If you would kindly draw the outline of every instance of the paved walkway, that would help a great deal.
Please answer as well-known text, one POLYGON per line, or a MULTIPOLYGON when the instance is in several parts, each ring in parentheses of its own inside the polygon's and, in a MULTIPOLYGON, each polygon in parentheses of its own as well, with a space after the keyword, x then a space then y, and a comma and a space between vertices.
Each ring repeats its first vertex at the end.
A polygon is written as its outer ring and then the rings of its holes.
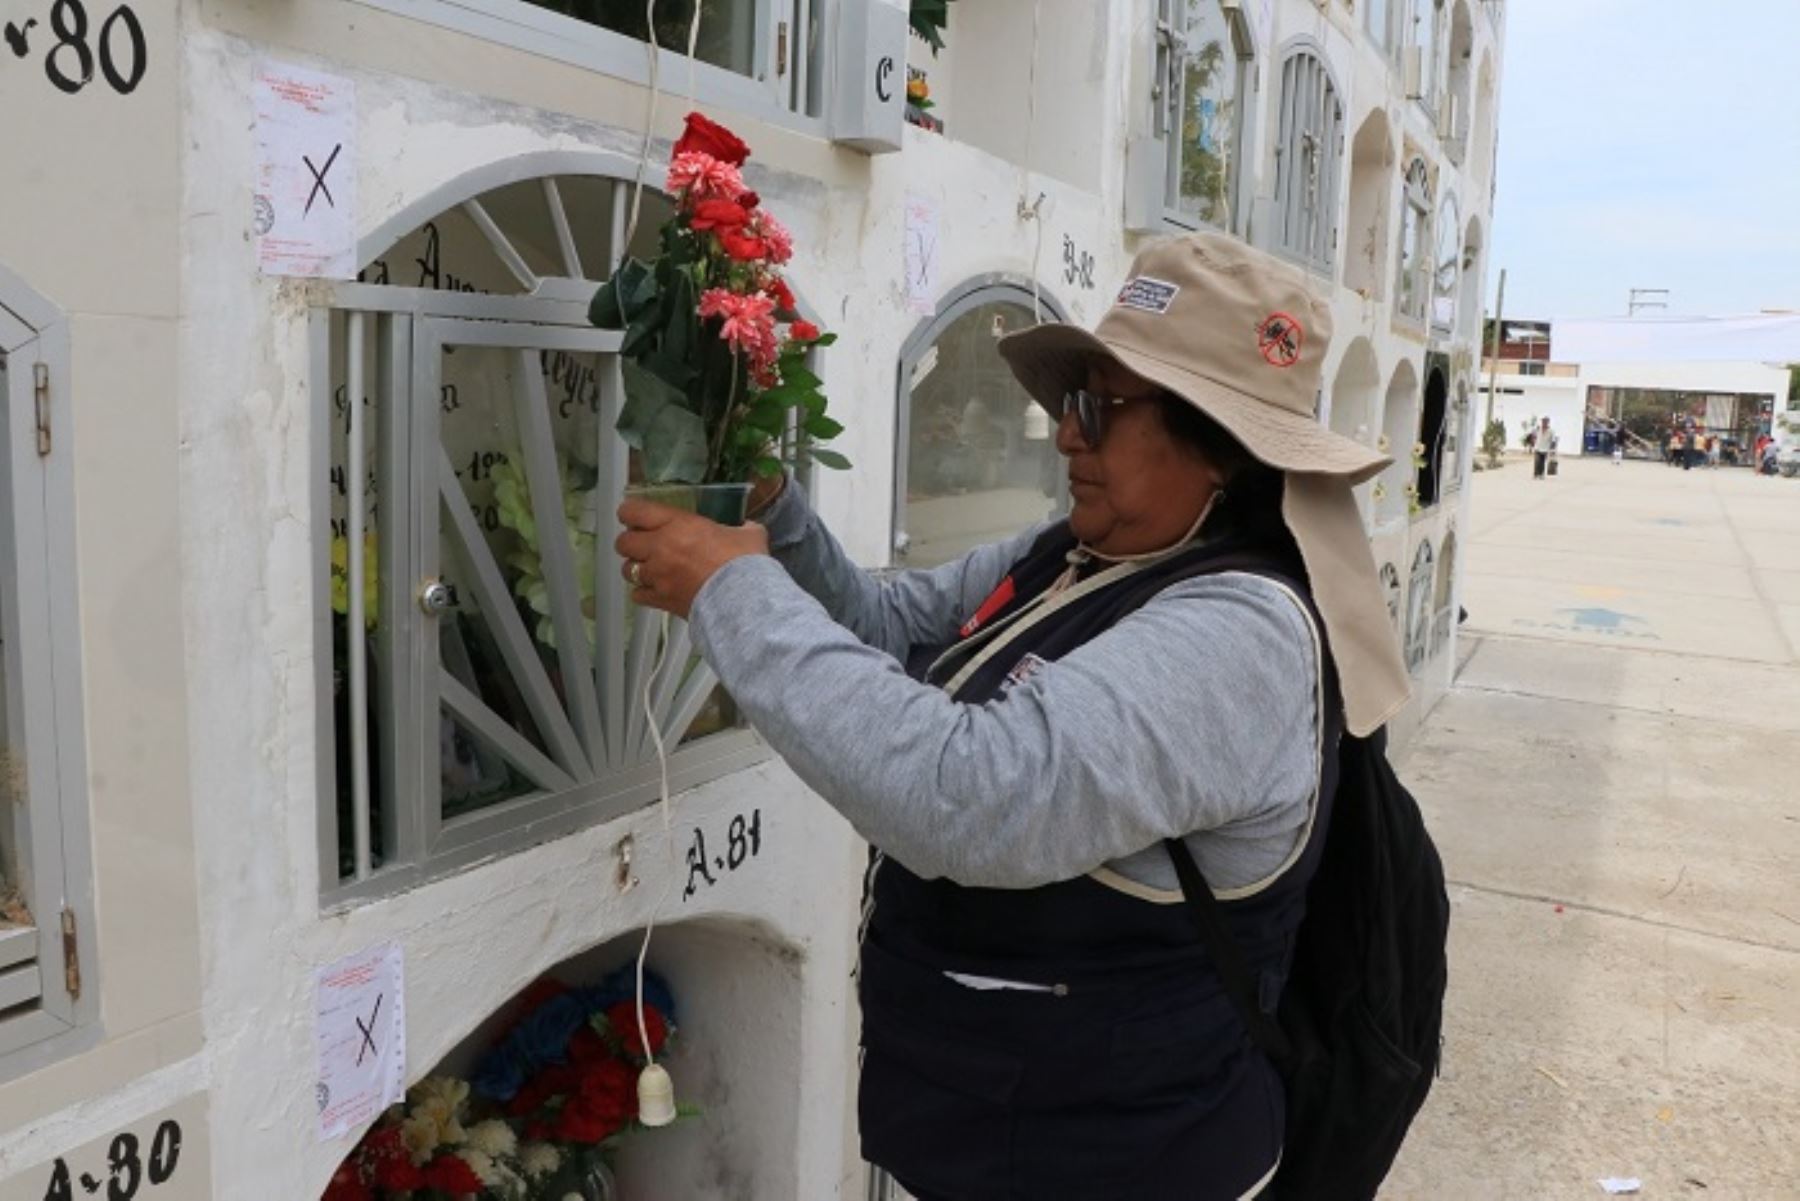
POLYGON ((1599 1177, 1641 1177, 1644 1198, 1800 1199, 1800 546, 1800 481, 1757 478, 1740 469, 1682 472, 1659 465, 1570 460, 1559 478, 1535 483, 1520 462, 1474 477, 1473 520, 1466 542, 1464 665, 1458 684, 1417 737, 1401 770, 1420 798, 1445 857, 1455 912, 1445 1071, 1382 1198, 1386 1200, 1603 1198, 1599 1177))

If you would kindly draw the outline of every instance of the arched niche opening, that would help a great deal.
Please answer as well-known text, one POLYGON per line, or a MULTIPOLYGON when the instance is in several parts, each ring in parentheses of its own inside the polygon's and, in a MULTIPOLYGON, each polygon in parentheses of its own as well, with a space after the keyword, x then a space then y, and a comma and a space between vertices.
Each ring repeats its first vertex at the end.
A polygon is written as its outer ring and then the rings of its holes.
POLYGON ((1434 615, 1429 652, 1429 657, 1436 657, 1448 643, 1451 631, 1456 621, 1455 604, 1455 575, 1457 564, 1458 538, 1452 527, 1444 534, 1439 551, 1435 591, 1436 611, 1434 615))
POLYGON ((1388 236, 1393 180, 1391 169, 1395 156, 1387 113, 1377 107, 1369 112, 1353 139, 1351 151, 1350 192, 1344 261, 1345 286, 1380 301, 1385 295, 1388 236))
POLYGON ((1427 371, 1421 412, 1419 445, 1423 447, 1422 461, 1417 469, 1416 489, 1418 506, 1422 509, 1435 505, 1440 498, 1449 406, 1449 368, 1446 356, 1433 354, 1427 356, 1427 371))
POLYGON ((1471 170, 1475 178, 1483 184, 1491 187, 1494 177, 1496 136, 1495 123, 1495 82, 1491 57, 1484 56, 1476 76, 1472 131, 1471 170))
POLYGON ((542 152, 485 165, 442 184, 381 224, 361 242, 362 283, 335 288, 333 308, 314 313, 312 353, 319 525, 315 548, 319 604, 332 633, 317 668, 328 776, 320 800, 322 890, 333 900, 365 899, 621 815, 654 799, 655 728, 671 748, 672 787, 685 790, 744 767, 766 755, 694 651, 684 623, 667 628, 631 602, 610 550, 624 489, 645 478, 642 457, 616 429, 628 401, 657 398, 656 382, 624 360, 621 335, 589 324, 588 302, 624 255, 651 256, 671 204, 653 188, 634 186, 635 160, 602 152, 542 152), (430 609, 420 605, 423 584, 433 585, 430 609))
POLYGON ((1411 360, 1403 360, 1395 369, 1385 395, 1382 422, 1382 437, 1385 441, 1385 451, 1394 461, 1377 479, 1379 486, 1374 492, 1376 522, 1381 525, 1408 514, 1410 498, 1408 492, 1413 471, 1411 455, 1420 416, 1420 391, 1417 370, 1411 360))
MULTIPOLYGON (((610 1158, 620 1197, 682 1198, 686 1201, 736 1201, 744 1197, 798 1197, 802 1059, 802 953, 761 926, 739 920, 707 918, 657 927, 648 969, 666 984, 674 1000, 674 1033, 658 1059, 673 1079, 678 1104, 695 1112, 664 1128, 625 1127, 610 1158)), ((545 1080, 542 1057, 526 1072, 496 1070, 490 1053, 531 1018, 534 1004, 557 988, 573 994, 577 1019, 538 1025, 521 1044, 569 1063, 568 1040, 579 1028, 601 1031, 601 1042, 617 1042, 603 1016, 612 1003, 632 1004, 633 969, 642 933, 620 934, 551 968, 487 1015, 470 1017, 468 1031, 419 1078, 449 1077, 472 1085, 461 1115, 464 1130, 486 1121, 505 1121, 520 1143, 549 1143, 568 1164, 592 1146, 554 1123, 571 1092, 532 1093, 531 1082, 545 1080), (512 1113, 497 1093, 534 1104, 528 1113, 512 1113)), ((619 1088, 634 1099, 637 1063, 615 1052, 607 1057, 624 1067, 613 1075, 619 1088)), ((453 1153, 464 1144, 444 1143, 440 1150, 453 1153)))
POLYGON ((920 324, 903 345, 898 375, 896 492, 894 506, 895 558, 910 567, 937 566, 981 544, 1002 539, 1057 512, 1066 502, 1065 466, 1054 445, 1055 423, 1018 383, 996 348, 1001 337, 1044 320, 1068 320, 1060 303, 1026 280, 990 275, 966 281, 942 300, 934 317, 920 324))
MULTIPOLYGON (((1359 336, 1347 347, 1331 386, 1330 428, 1335 432, 1365 445, 1372 445, 1376 438, 1375 430, 1381 398, 1381 384, 1379 367, 1370 339, 1359 336)), ((1363 484, 1356 488, 1359 506, 1367 517, 1371 485, 1363 484)))
POLYGON ((1436 576, 1434 568, 1434 554, 1430 540, 1420 541, 1415 551, 1406 588, 1406 618, 1404 642, 1406 659, 1409 670, 1416 672, 1428 661, 1432 623, 1435 612, 1435 599, 1436 576))
POLYGON ((1479 335, 1484 308, 1483 286, 1485 241, 1482 222, 1478 215, 1470 217, 1463 237, 1461 252, 1460 297, 1457 306, 1457 326, 1459 338, 1464 339, 1479 335))
POLYGON ((1471 92, 1473 45, 1473 24, 1467 0, 1457 0, 1452 13, 1447 68, 1448 135, 1445 139, 1445 148, 1452 161, 1460 165, 1465 161, 1471 116, 1471 92))

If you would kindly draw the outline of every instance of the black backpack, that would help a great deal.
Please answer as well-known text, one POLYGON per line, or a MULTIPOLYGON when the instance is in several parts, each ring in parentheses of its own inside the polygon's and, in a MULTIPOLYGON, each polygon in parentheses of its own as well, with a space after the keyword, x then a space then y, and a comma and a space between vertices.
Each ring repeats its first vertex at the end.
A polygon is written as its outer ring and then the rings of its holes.
POLYGON ((1251 1036, 1282 1072, 1287 1094, 1285 1147, 1279 1170, 1261 1197, 1273 1201, 1361 1201, 1375 1196, 1429 1090, 1439 1064, 1449 910, 1441 862, 1418 807, 1387 762, 1385 730, 1366 738, 1340 738, 1337 788, 1319 865, 1308 891, 1290 974, 1274 1019, 1260 1008, 1242 954, 1223 924, 1219 907, 1183 840, 1166 842, 1194 921, 1251 1036))

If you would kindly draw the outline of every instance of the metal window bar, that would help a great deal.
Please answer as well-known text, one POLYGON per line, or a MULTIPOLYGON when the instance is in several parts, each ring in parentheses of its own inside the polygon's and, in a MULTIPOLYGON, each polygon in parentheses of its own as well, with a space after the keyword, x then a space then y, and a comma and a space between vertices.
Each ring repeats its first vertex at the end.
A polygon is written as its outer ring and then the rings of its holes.
POLYGON ((561 193, 554 177, 546 176, 540 182, 555 232, 564 270, 570 279, 584 279, 583 268, 579 252, 561 193))
POLYGON ((368 879, 372 869, 371 841, 367 659, 360 644, 366 626, 365 597, 366 580, 365 539, 366 499, 364 489, 367 474, 363 403, 364 381, 365 313, 353 312, 346 315, 348 435, 345 476, 347 531, 346 541, 348 678, 352 805, 353 877, 359 881, 368 879))
POLYGON ((540 282, 539 278, 526 262, 521 253, 499 228, 482 204, 476 199, 469 199, 462 206, 463 210, 482 233, 504 266, 518 281, 525 292, 530 293, 536 291, 540 282))

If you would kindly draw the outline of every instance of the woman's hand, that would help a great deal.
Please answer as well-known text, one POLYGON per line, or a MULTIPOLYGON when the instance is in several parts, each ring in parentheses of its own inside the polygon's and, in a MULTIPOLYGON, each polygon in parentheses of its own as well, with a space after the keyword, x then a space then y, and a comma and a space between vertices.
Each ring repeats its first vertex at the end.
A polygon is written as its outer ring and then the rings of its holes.
POLYGON ((758 524, 727 528, 701 516, 644 500, 627 500, 619 507, 618 518, 625 529, 614 544, 623 561, 620 571, 631 586, 633 601, 686 619, 700 590, 717 571, 734 558, 769 554, 768 532, 758 524))

